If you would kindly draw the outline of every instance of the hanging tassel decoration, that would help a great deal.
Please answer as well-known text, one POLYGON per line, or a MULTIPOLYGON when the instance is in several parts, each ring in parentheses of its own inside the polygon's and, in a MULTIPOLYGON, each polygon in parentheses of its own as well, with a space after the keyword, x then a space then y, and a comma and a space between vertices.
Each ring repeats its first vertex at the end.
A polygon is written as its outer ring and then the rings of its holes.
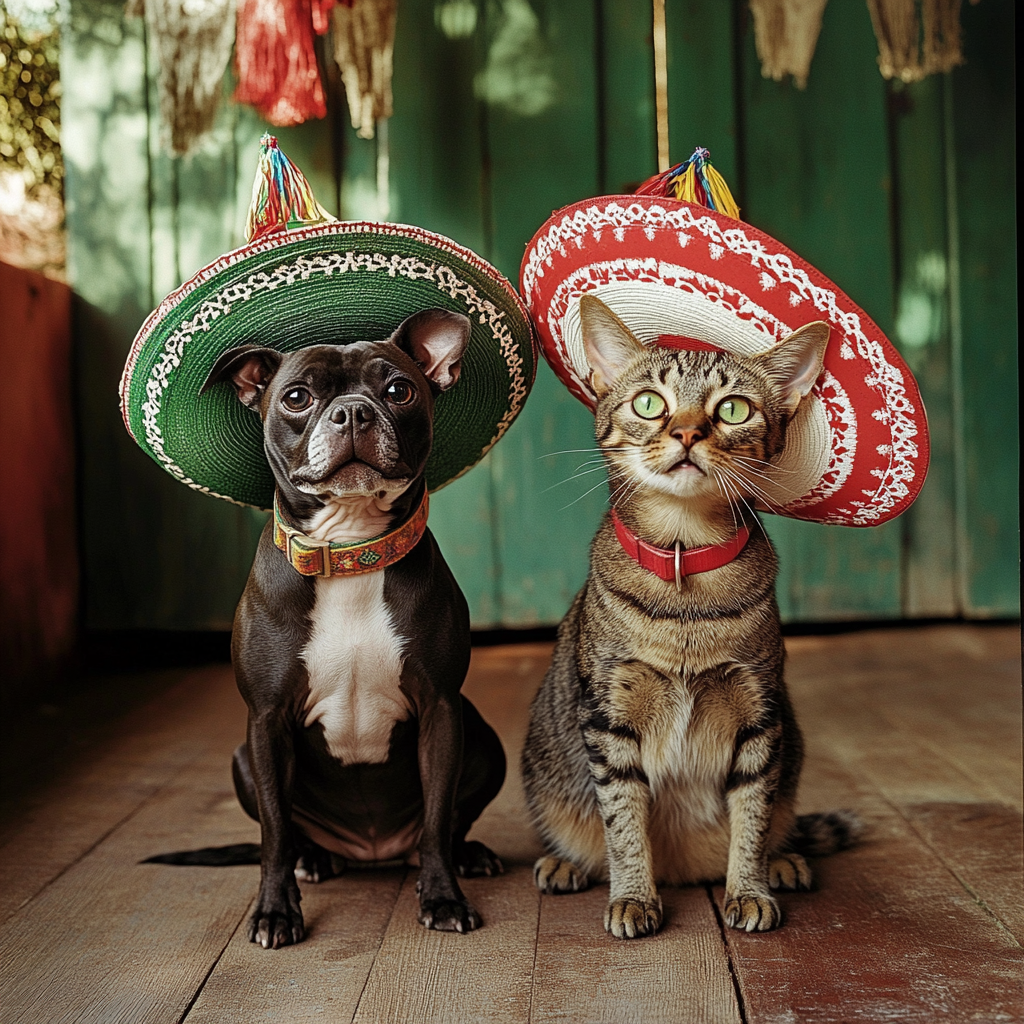
POLYGON ((270 234, 289 229, 336 221, 316 200, 309 182, 302 173, 281 150, 276 137, 265 133, 260 140, 260 155, 246 225, 246 237, 250 243, 270 234))
POLYGON ((161 144, 176 156, 193 152, 213 126, 234 38, 235 0, 131 0, 125 14, 144 16, 149 37, 156 51, 159 67, 158 83, 161 120, 161 144))
POLYGON ((960 16, 961 0, 866 0, 879 48, 878 64, 882 76, 887 79, 897 78, 905 82, 917 81, 933 73, 947 72, 962 63, 960 16))
POLYGON ((810 67, 820 32, 826 0, 750 0, 750 8, 753 18, 756 51, 761 64, 762 76, 779 82, 788 74, 792 74, 796 87, 803 90, 806 86, 810 67))
POLYGON ((332 0, 325 4, 324 0, 238 0, 236 52, 236 72, 238 79, 234 100, 252 105, 266 121, 277 126, 292 126, 313 118, 323 118, 326 114, 326 102, 314 48, 315 23, 325 27, 332 0))
POLYGON ((735 219, 739 219, 739 209, 724 179, 711 164, 709 151, 699 146, 689 160, 649 179, 638 188, 635 194, 660 196, 696 203, 735 219))
POLYGON ((352 124, 360 138, 373 139, 376 121, 391 117, 393 109, 392 87, 393 49, 397 11, 397 0, 343 0, 333 11, 334 54, 346 92, 352 124))

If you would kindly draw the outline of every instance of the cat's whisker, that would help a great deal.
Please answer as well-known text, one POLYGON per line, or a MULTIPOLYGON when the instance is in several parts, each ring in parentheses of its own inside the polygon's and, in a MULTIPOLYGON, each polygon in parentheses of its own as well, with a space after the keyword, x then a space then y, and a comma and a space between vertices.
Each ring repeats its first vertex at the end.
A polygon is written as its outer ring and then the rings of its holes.
MULTIPOLYGON (((777 504, 766 494, 748 480, 745 480, 738 472, 733 471, 737 482, 744 484, 749 490, 754 492, 754 497, 760 500, 768 506, 769 510, 777 514, 781 514, 781 507, 777 504)), ((749 503, 745 500, 741 498, 745 506, 752 512, 754 511, 749 503)), ((761 528, 765 534, 766 540, 768 536, 762 525, 761 528)))
MULTIPOLYGON (((776 482, 773 477, 760 470, 753 467, 743 466, 739 468, 745 473, 771 484, 776 482)), ((734 461, 737 461, 734 457, 734 461)), ((796 472, 795 470, 791 472, 796 472)))
POLYGON ((736 517, 736 511, 733 498, 728 492, 717 470, 711 466, 712 473, 722 495, 726 498, 733 521, 734 528, 738 533, 739 527, 736 517))
POLYGON ((778 508, 767 494, 750 481, 746 479, 734 469, 729 469, 721 466, 722 471, 737 490, 737 498, 742 501, 746 507, 750 508, 744 497, 744 493, 762 501, 768 506, 771 511, 778 512, 778 508))
POLYGON ((578 471, 571 476, 557 482, 542 490, 540 493, 544 494, 558 487, 570 482, 577 480, 594 473, 603 470, 603 465, 595 466, 582 472, 578 471))
MULTIPOLYGON (((766 540, 770 543, 770 539, 760 519, 751 503, 738 492, 735 496, 736 501, 745 508, 764 536, 766 540)), ((733 471, 732 473, 724 467, 720 467, 723 473, 730 478, 734 485, 744 483, 743 479, 733 471)), ((768 499, 761 498, 774 511, 776 510, 768 499)))
POLYGON ((604 485, 605 481, 603 480, 589 489, 573 501, 559 509, 559 512, 564 511, 583 499, 595 490, 604 485))
POLYGON ((733 467, 720 467, 725 474, 736 483, 741 485, 774 509, 778 509, 768 492, 763 488, 756 484, 737 468, 733 467))
POLYGON ((771 542, 763 524, 753 508, 743 499, 739 499, 750 514, 751 517, 760 529, 766 540, 770 544, 771 542))
POLYGON ((609 507, 614 507, 617 505, 626 505, 641 485, 641 481, 626 478, 616 487, 610 490, 609 497, 609 507))
POLYGON ((772 462, 747 456, 737 455, 733 455, 733 460, 745 463, 751 462, 766 466, 777 472, 790 473, 790 474, 798 472, 796 469, 784 467, 772 462))
POLYGON ((543 454, 537 457, 538 461, 540 459, 552 457, 560 455, 586 453, 599 453, 610 451, 623 451, 633 446, 625 445, 627 446, 612 446, 603 448, 597 447, 593 448, 573 449, 559 451, 543 454))

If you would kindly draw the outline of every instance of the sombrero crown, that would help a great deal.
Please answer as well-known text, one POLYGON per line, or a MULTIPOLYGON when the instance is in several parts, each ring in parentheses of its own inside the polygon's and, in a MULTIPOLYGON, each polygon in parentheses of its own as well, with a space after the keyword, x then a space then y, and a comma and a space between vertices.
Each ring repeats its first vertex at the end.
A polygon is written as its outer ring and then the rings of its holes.
POLYGON ((483 259, 446 237, 402 224, 335 221, 316 201, 302 173, 284 156, 273 137, 264 135, 247 227, 248 244, 217 259, 164 299, 141 328, 133 344, 121 382, 122 414, 131 436, 165 470, 190 487, 243 504, 271 508, 275 484, 264 453, 260 420, 238 402, 228 385, 201 390, 215 362, 226 350, 254 342, 288 352, 311 345, 386 339, 412 313, 435 306, 466 314, 472 323, 458 384, 436 397, 433 450, 425 472, 429 489, 436 490, 472 467, 504 433, 523 406, 535 375, 536 353, 528 314, 511 284, 483 259))
POLYGON ((776 240, 739 220, 736 204, 702 148, 690 160, 652 178, 633 195, 614 195, 585 200, 556 211, 532 238, 521 267, 521 291, 539 335, 543 354, 571 393, 593 409, 595 398, 580 328, 579 297, 590 292, 607 304, 641 342, 677 348, 718 347, 741 356, 763 352, 809 321, 824 320, 831 330, 822 373, 788 429, 786 448, 771 471, 772 510, 795 518, 852 526, 876 525, 903 512, 917 496, 925 478, 929 453, 927 423, 917 384, 896 349, 864 311, 820 272, 776 240))

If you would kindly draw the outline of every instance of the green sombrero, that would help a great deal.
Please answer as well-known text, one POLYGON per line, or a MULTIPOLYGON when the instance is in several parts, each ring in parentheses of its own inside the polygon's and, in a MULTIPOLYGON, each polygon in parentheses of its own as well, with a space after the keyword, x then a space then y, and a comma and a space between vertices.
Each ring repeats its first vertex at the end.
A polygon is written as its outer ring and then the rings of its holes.
POLYGON ((536 349, 528 314, 511 284, 486 261, 446 237, 410 225, 336 221, 317 204, 303 176, 282 154, 274 137, 264 135, 247 230, 249 244, 217 259, 162 301, 136 335, 120 385, 122 413, 128 431, 143 450, 183 484, 221 498, 267 510, 273 505, 274 480, 265 456, 260 419, 239 403, 230 386, 217 386, 199 394, 217 358, 228 349, 255 343, 288 352, 311 345, 386 339, 412 313, 435 306, 468 315, 472 331, 457 385, 436 397, 434 446, 425 472, 429 490, 437 490, 472 467, 496 443, 521 410, 535 377, 536 349))

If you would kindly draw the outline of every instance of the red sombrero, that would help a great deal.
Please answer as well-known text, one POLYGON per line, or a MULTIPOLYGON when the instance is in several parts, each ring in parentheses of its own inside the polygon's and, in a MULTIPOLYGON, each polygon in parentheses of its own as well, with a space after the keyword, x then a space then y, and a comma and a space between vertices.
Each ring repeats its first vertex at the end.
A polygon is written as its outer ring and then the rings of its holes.
POLYGON ((918 495, 926 475, 929 449, 926 415, 915 380, 895 348, 861 308, 817 270, 772 237, 742 222, 722 179, 711 169, 706 150, 698 150, 690 161, 652 179, 635 194, 606 196, 578 202, 554 213, 530 241, 521 268, 521 292, 537 328, 545 358, 571 392, 592 409, 595 402, 579 324, 579 295, 593 293, 609 306, 642 342, 680 348, 719 347, 740 355, 760 353, 808 322, 823 319, 832 329, 821 376, 788 429, 786 449, 775 462, 773 506, 785 516, 833 524, 861 526, 878 525, 904 511, 918 495))

